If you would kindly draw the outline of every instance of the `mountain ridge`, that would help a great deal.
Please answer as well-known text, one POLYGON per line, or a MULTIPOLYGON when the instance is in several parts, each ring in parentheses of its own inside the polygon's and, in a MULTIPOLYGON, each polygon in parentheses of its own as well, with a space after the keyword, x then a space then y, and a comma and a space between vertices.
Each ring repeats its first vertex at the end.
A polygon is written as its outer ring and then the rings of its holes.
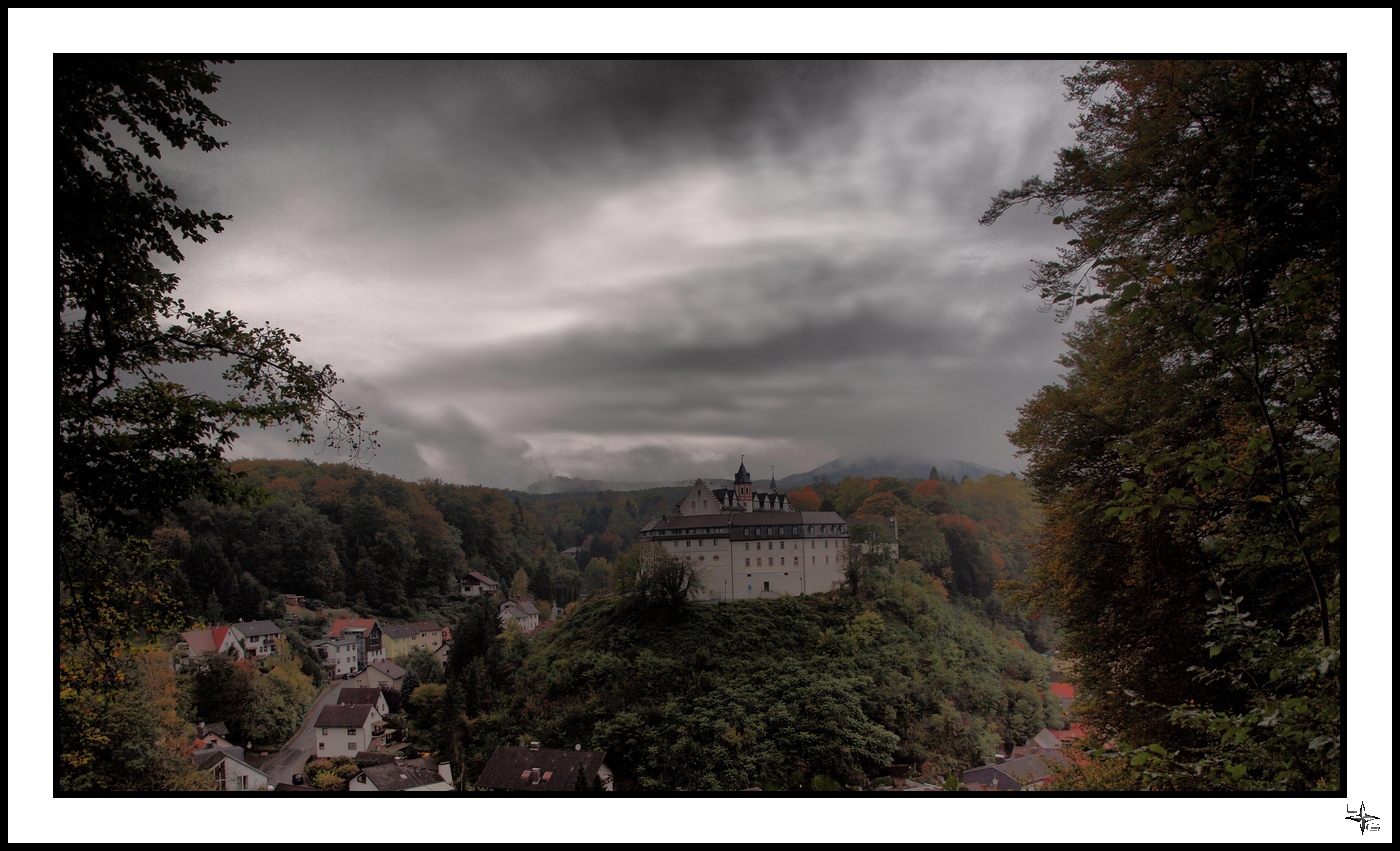
MULTIPOLYGON (((851 459, 839 458, 808 471, 789 475, 777 480, 779 488, 790 489, 813 483, 823 476, 836 483, 846 476, 915 478, 926 479, 931 469, 937 467, 940 477, 961 480, 965 475, 975 480, 985 475, 1007 475, 1004 471, 957 459, 921 460, 913 456, 887 455, 862 457, 851 459)), ((523 490, 532 494, 578 493, 609 491, 623 492, 682 486, 688 483, 680 480, 659 482, 577 479, 566 476, 554 476, 531 483, 523 490)), ((729 484, 733 478, 702 477, 709 484, 729 484)), ((755 487, 763 487, 762 476, 755 476, 755 487)))

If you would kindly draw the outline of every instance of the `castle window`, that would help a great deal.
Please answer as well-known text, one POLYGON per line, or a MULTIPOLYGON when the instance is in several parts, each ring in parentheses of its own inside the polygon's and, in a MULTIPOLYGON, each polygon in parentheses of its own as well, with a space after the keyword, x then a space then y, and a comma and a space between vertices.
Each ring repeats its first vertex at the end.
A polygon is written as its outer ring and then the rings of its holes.
POLYGON ((785 549, 785 541, 780 541, 779 544, 779 548, 781 549, 785 549))
POLYGON ((780 558, 780 566, 786 566, 786 559, 784 558, 780 558))
POLYGON ((767 534, 772 535, 773 531, 772 527, 768 527, 767 530, 767 534))
POLYGON ((751 566, 750 562, 750 558, 746 558, 745 560, 745 564, 746 568, 751 566))
POLYGON ((813 527, 809 525, 807 528, 807 534, 809 535, 813 534, 813 527))
POLYGON ((773 557, 769 557, 768 560, 768 566, 773 566, 773 557))
POLYGON ((691 502, 691 508, 694 509, 696 508, 696 503, 693 499, 691 502))
POLYGON ((687 539, 685 543, 686 543, 686 547, 691 547, 693 542, 689 539, 687 539))
POLYGON ((745 545, 745 551, 749 551, 750 549, 750 543, 746 542, 745 545))
POLYGON ((770 589, 770 583, 766 581, 764 582, 763 583, 763 590, 765 591, 769 591, 770 589))
POLYGON ((769 540, 768 545, 768 549, 771 550, 773 549, 773 542, 769 540))

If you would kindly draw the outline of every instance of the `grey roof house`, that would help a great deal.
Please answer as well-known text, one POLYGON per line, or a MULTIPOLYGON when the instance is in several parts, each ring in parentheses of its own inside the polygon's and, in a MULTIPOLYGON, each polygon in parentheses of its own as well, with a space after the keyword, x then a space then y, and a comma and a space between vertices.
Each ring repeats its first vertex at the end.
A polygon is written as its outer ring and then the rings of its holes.
POLYGON ((477 787, 499 791, 538 792, 576 792, 580 768, 590 784, 596 777, 606 791, 612 791, 613 772, 605 763, 605 752, 540 747, 537 741, 526 747, 498 747, 476 783, 477 787))

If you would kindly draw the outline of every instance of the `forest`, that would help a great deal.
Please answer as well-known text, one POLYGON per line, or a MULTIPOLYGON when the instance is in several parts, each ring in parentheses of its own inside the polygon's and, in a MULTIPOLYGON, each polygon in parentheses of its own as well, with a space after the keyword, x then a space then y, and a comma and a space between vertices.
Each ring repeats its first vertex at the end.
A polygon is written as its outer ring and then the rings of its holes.
MULTIPOLYGON (((326 676, 308 643, 319 637, 324 619, 287 620, 281 593, 305 594, 313 607, 340 608, 393 621, 432 617, 452 626, 458 638, 445 672, 431 657, 415 666, 412 685, 391 701, 427 746, 450 755, 467 775, 480 770, 493 747, 528 736, 597 746, 613 754, 621 783, 630 787, 738 789, 754 784, 831 783, 860 786, 896 760, 942 776, 1061 721, 1057 700, 1046 696, 1053 619, 1029 620, 1004 604, 996 583, 1023 578, 1039 517, 1025 485, 1013 476, 966 480, 851 479, 819 483, 791 494, 797 504, 838 509, 853 517, 898 517, 902 558, 868 566, 857 595, 831 594, 808 600, 651 610, 623 590, 616 566, 636 544, 640 527, 682 490, 536 496, 432 481, 412 483, 348 465, 287 461, 239 461, 230 470, 243 500, 219 506, 197 496, 164 513, 149 531, 153 554, 169 565, 164 585, 182 613, 181 627, 270 617, 288 633, 274 665, 221 661, 179 679, 178 706, 186 721, 221 719, 240 737, 273 745, 290 734, 326 676), (535 641, 500 631, 493 608, 461 598, 457 579, 474 569, 567 614, 535 641), (810 694, 800 711, 841 736, 823 744, 773 715, 792 688, 810 694), (696 752, 679 763, 640 741, 666 741, 673 752, 696 752), (721 714, 702 723, 680 708, 702 706, 721 714), (767 741, 751 754, 724 737, 767 741), (559 554, 560 543, 583 548, 577 559, 559 554)), ((174 631, 156 639, 151 647, 169 646, 174 631)))

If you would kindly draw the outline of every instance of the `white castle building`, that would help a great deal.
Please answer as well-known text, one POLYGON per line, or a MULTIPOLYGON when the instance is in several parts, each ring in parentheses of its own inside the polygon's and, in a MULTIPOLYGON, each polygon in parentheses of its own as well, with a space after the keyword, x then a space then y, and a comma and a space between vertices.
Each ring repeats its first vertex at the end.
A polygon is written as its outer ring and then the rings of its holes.
POLYGON ((847 522, 835 512, 795 511, 771 479, 767 491, 756 492, 742 461, 731 488, 712 488, 698 478, 684 498, 675 505, 674 515, 650 520, 641 530, 642 541, 663 545, 670 554, 698 563, 707 584, 703 596, 717 600, 739 599, 822 592, 839 589, 844 577, 844 551, 850 542, 847 522))

